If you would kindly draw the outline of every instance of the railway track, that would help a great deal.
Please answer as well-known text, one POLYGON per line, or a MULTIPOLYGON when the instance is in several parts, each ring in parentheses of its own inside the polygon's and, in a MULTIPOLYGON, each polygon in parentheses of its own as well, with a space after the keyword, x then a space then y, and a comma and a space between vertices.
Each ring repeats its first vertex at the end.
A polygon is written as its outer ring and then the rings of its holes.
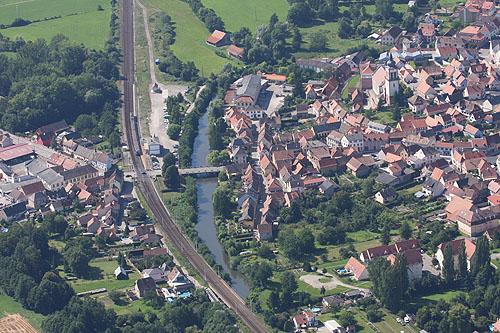
POLYGON ((266 327, 246 306, 244 302, 224 280, 220 278, 195 249, 173 220, 164 205, 152 181, 148 176, 143 174, 145 170, 142 158, 134 153, 138 150, 142 152, 139 135, 135 123, 131 124, 134 117, 134 90, 135 74, 134 45, 133 0, 123 0, 122 13, 122 27, 123 77, 123 94, 122 125, 127 143, 130 148, 131 160, 137 175, 136 184, 143 195, 157 222, 164 231, 170 242, 189 262, 202 278, 225 304, 235 312, 245 325, 249 327, 252 332, 269 332, 266 327))

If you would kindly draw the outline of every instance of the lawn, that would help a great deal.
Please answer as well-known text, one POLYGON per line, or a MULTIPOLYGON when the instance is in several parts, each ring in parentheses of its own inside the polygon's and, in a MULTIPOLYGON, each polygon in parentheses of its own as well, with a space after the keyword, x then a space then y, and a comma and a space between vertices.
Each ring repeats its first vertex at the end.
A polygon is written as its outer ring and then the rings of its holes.
POLYGON ((91 260, 90 266, 95 268, 95 270, 101 272, 100 278, 91 280, 81 279, 69 282, 77 294, 78 293, 98 289, 105 288, 109 291, 116 289, 132 288, 136 279, 140 279, 140 275, 136 272, 131 273, 128 280, 116 280, 114 276, 114 271, 118 266, 116 260, 91 260))
POLYGON ((229 62, 236 63, 235 60, 220 57, 215 54, 215 48, 206 44, 205 41, 210 35, 204 24, 195 16, 188 4, 177 0, 148 0, 149 3, 165 11, 173 19, 176 34, 175 41, 171 48, 175 55, 184 62, 189 61, 193 61, 202 75, 207 77, 212 73, 219 73, 224 65, 229 62))
MULTIPOLYGON (((1 31, 2 35, 12 38, 17 36, 21 36, 26 40, 35 40, 39 38, 44 38, 49 40, 55 35, 61 33, 78 42, 84 43, 87 47, 98 49, 102 49, 109 35, 110 9, 109 1, 103 0, 73 0, 69 6, 67 1, 63 0, 34 0, 17 5, 19 12, 21 18, 33 21, 56 16, 61 16, 61 18, 33 23, 27 26, 3 29, 1 31), (103 11, 97 11, 97 5, 102 5, 103 11)), ((4 5, 0 11, 0 24, 9 25, 16 17, 16 5, 4 5)))
POLYGON ((357 87, 360 80, 360 76, 361 75, 357 74, 350 79, 345 87, 343 92, 342 94, 342 98, 344 99, 348 98, 349 90, 349 88, 355 88, 357 87))
POLYGON ((3 317, 9 314, 17 313, 21 313, 32 325, 39 329, 41 328, 41 324, 45 316, 23 308, 22 305, 9 296, 0 291, 0 317, 3 317))
POLYGON ((392 112, 388 111, 376 111, 370 119, 372 121, 390 125, 390 124, 394 124, 395 122, 392 118, 392 112))
MULTIPOLYGON (((373 239, 371 240, 362 242, 358 242, 353 244, 357 253, 361 252, 369 248, 381 245, 381 243, 379 239, 373 239)), ((321 246, 317 245, 318 248, 323 248, 327 250, 329 260, 331 260, 336 259, 340 257, 339 250, 340 252, 340 248, 345 247, 348 245, 346 244, 342 244, 344 245, 330 246, 321 246)))
POLYGON ((328 290, 325 291, 325 294, 321 294, 320 289, 316 288, 301 280, 297 277, 297 279, 298 287, 297 292, 305 292, 311 295, 312 298, 319 298, 335 294, 340 294, 352 289, 341 286, 337 286, 336 288, 328 290))
POLYGON ((230 31, 235 32, 244 27, 248 27, 253 34, 257 26, 269 23, 269 19, 273 13, 276 13, 280 21, 286 20, 289 7, 287 0, 275 0, 271 1, 265 0, 248 0, 244 1, 238 0, 202 0, 202 2, 206 7, 214 10, 222 19, 225 24, 225 28, 230 31))
POLYGON ((97 296, 96 299, 102 301, 108 301, 114 304, 111 305, 107 305, 106 308, 113 309, 118 315, 122 315, 129 314, 136 312, 145 312, 149 311, 158 313, 159 312, 151 307, 151 306, 144 304, 142 300, 138 300, 132 301, 125 300, 125 297, 122 297, 123 305, 115 305, 108 296, 97 296))

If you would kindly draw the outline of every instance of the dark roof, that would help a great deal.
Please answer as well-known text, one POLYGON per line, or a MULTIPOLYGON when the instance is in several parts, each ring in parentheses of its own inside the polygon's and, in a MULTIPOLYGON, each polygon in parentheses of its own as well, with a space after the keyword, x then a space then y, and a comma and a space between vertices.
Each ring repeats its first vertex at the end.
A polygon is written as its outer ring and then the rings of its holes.
POLYGON ((65 120, 62 120, 57 122, 40 127, 37 131, 39 133, 43 133, 54 132, 56 133, 64 130, 69 128, 65 120))
POLYGON ((24 201, 5 207, 2 209, 7 217, 12 217, 25 212, 26 210, 26 202, 24 201))
POLYGON ((394 26, 385 32, 388 34, 393 38, 395 39, 402 33, 402 29, 398 26, 394 26))
POLYGON ((136 282, 137 288, 141 291, 149 291, 154 290, 156 289, 156 285, 154 280, 152 277, 148 277, 146 278, 142 278, 137 280, 136 282))
POLYGON ((64 171, 59 174, 64 177, 64 180, 67 180, 76 178, 81 176, 99 172, 91 165, 83 165, 85 166, 78 167, 74 169, 64 171))

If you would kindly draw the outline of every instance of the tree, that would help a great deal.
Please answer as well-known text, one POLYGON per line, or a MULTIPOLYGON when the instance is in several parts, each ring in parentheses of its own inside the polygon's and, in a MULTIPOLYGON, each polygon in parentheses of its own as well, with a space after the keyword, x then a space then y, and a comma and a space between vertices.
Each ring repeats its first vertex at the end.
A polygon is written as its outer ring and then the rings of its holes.
POLYGON ((296 28, 293 30, 292 47, 295 51, 301 50, 300 49, 302 42, 302 35, 300 31, 296 28))
POLYGON ((172 190, 176 190, 179 188, 180 184, 180 178, 178 170, 179 169, 175 166, 170 166, 166 168, 166 169, 164 177, 164 182, 165 186, 172 190))
POLYGON ((350 325, 355 325, 356 323, 356 321, 354 315, 351 311, 345 310, 343 310, 340 314, 338 318, 338 321, 341 326, 346 327, 350 325))
POLYGON ((257 250, 257 255, 265 259, 270 259, 273 254, 272 250, 267 246, 263 245, 261 245, 257 250))
POLYGON ((275 310, 279 308, 280 304, 280 298, 279 294, 276 290, 272 290, 267 301, 267 305, 273 310, 275 310))
POLYGON ((38 286, 30 291, 28 299, 28 307, 36 312, 41 313, 46 315, 62 309, 69 301, 74 294, 73 289, 58 276, 51 272, 47 272, 38 286))
POLYGON ((380 16, 383 20, 389 20, 394 14, 394 12, 392 0, 376 0, 375 3, 375 14, 380 16))
POLYGON ((338 35, 341 39, 348 39, 352 32, 351 22, 348 18, 344 17, 342 17, 339 22, 338 35))
POLYGON ((221 182, 227 181, 228 179, 227 173, 223 170, 222 169, 219 173, 218 177, 218 181, 221 182))
POLYGON ((381 237, 381 241, 383 245, 387 245, 389 244, 391 239, 390 234, 390 229, 387 224, 385 224, 382 230, 381 237))
POLYGON ((290 8, 288 12, 287 19, 288 22, 295 25, 302 26, 311 22, 312 18, 312 11, 310 6, 308 2, 298 2, 293 4, 290 8))
POLYGON ((465 248, 465 243, 463 240, 460 245, 458 251, 458 262, 457 271, 458 277, 461 281, 465 281, 467 280, 468 272, 467 258, 465 248))
POLYGON ((452 248, 450 243, 448 243, 445 247, 443 255, 444 258, 443 263, 443 276, 445 283, 449 284, 453 281, 455 277, 454 262, 452 248))
POLYGON ((271 17, 270 18, 270 24, 269 22, 270 27, 274 27, 275 24, 278 23, 279 20, 277 15, 275 14, 277 13, 273 13, 271 17))
POLYGON ((181 126, 177 124, 169 124, 168 128, 167 129, 167 134, 172 140, 176 140, 180 137, 179 136, 181 130, 181 126))
POLYGON ((402 238, 406 240, 411 238, 412 234, 412 231, 407 221, 403 221, 399 231, 402 238))
POLYGON ((225 150, 223 150, 219 151, 215 150, 211 152, 210 152, 206 159, 209 166, 221 166, 226 165, 230 163, 229 153, 225 150))
POLYGON ((65 267, 77 276, 82 277, 88 274, 90 269, 88 265, 90 261, 95 255, 95 251, 91 240, 87 238, 77 238, 67 243, 64 249, 63 254, 65 262, 65 267))
POLYGON ((175 165, 177 161, 176 157, 170 152, 168 152, 163 158, 163 166, 162 164, 163 169, 163 173, 165 172, 166 168, 168 168, 170 166, 175 166, 175 165))
POLYGON ((319 30, 310 34, 309 41, 310 39, 309 46, 310 50, 315 51, 321 51, 326 49, 327 47, 328 40, 327 33, 323 30, 319 30))
POLYGON ((231 195, 229 190, 225 187, 219 185, 213 193, 213 203, 214 211, 215 215, 227 219, 231 217, 232 212, 234 208, 234 204, 231 200, 231 195))
POLYGON ((295 276, 292 272, 288 271, 284 272, 281 278, 281 286, 282 290, 291 293, 291 294, 297 290, 298 286, 295 276))

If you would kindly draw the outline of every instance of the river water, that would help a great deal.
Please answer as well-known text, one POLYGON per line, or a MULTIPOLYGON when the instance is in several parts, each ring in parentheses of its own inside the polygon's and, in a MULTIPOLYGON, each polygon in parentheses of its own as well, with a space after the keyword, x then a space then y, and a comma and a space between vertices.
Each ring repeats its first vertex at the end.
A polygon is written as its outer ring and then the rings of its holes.
MULTIPOLYGON (((226 272, 230 275, 232 282, 231 286, 236 293, 243 299, 247 297, 250 293, 250 289, 245 278, 241 273, 234 271, 229 268, 229 260, 217 238, 217 230, 215 224, 212 198, 212 194, 217 187, 217 178, 197 179, 198 209, 198 222, 195 228, 203 242, 208 246, 216 262, 221 265, 226 272)), ((194 142, 194 147, 192 157, 192 167, 199 167, 206 166, 206 158, 209 153, 208 130, 208 109, 199 121, 199 133, 194 142)))

